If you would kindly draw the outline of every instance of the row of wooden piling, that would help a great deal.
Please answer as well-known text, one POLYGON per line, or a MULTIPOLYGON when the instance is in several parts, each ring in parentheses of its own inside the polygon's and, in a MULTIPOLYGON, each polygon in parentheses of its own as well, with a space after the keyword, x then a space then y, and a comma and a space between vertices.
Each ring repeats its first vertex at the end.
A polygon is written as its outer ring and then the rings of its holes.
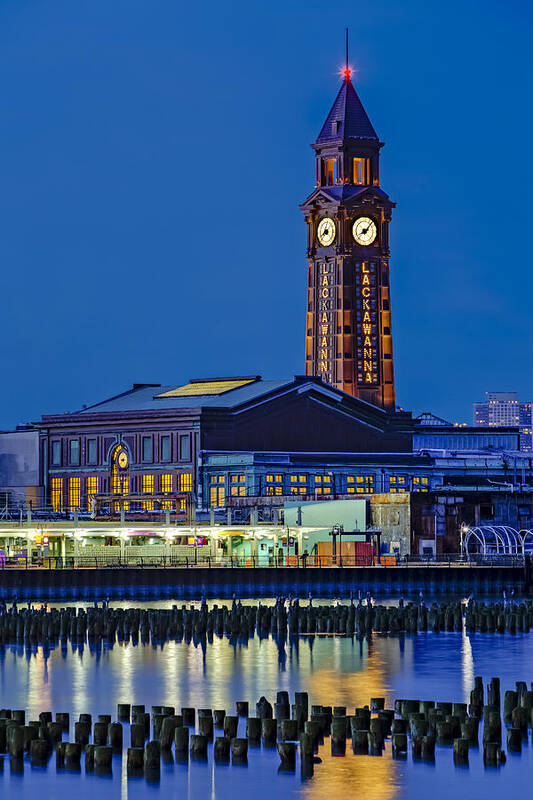
POLYGON ((209 609, 206 604, 199 608, 182 606, 169 609, 109 608, 19 609, 15 608, 0 614, 0 644, 50 644, 55 642, 134 641, 159 643, 171 640, 205 639, 214 636, 247 639, 254 636, 324 634, 369 636, 373 633, 392 634, 451 631, 462 632, 464 623, 467 632, 500 633, 528 632, 533 629, 533 602, 528 600, 518 604, 461 602, 433 603, 428 607, 422 602, 386 606, 360 602, 346 605, 301 605, 297 600, 287 606, 280 601, 271 606, 234 603, 231 607, 215 604, 209 609))
POLYGON ((104 774, 111 772, 113 755, 122 755, 124 747, 124 723, 129 724, 130 741, 127 750, 127 773, 157 779, 162 761, 206 760, 211 744, 215 763, 247 763, 248 746, 277 747, 282 769, 294 769, 298 752, 303 774, 311 775, 319 748, 329 737, 332 755, 344 756, 349 740, 354 754, 380 756, 389 740, 393 758, 406 758, 410 748, 414 760, 434 761, 436 745, 452 747, 455 764, 468 764, 469 749, 479 746, 480 726, 482 721, 483 760, 487 767, 504 764, 503 735, 509 752, 520 752, 533 724, 533 687, 520 680, 513 689, 505 692, 502 706, 499 678, 492 678, 485 690, 482 678, 476 676, 469 702, 439 702, 415 699, 397 699, 391 709, 385 708, 385 698, 371 698, 369 705, 357 709, 349 715, 345 706, 310 705, 307 692, 297 692, 291 705, 287 691, 279 691, 273 705, 263 696, 255 705, 255 716, 251 716, 248 701, 238 701, 234 715, 223 710, 182 708, 179 714, 172 706, 152 706, 150 714, 143 705, 118 704, 116 722, 107 714, 101 714, 93 721, 91 714, 81 714, 74 724, 74 741, 63 741, 63 736, 70 731, 70 713, 42 712, 37 720, 27 722, 24 710, 0 709, 0 753, 9 753, 12 771, 23 769, 24 759, 28 755, 32 766, 45 766, 54 752, 58 769, 80 770, 82 754, 86 771, 104 774), (238 737, 239 717, 245 718, 246 735, 238 737))

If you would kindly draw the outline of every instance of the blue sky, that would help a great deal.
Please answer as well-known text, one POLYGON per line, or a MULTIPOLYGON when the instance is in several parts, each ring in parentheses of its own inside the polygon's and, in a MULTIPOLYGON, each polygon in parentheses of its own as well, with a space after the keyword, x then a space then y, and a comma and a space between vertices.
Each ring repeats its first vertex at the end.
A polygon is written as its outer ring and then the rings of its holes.
POLYGON ((314 186, 314 162, 311 147, 339 88, 345 26, 350 26, 354 82, 376 130, 387 144, 382 153, 381 184, 397 204, 391 230, 391 277, 397 401, 416 412, 428 409, 454 420, 471 421, 471 404, 487 390, 515 390, 533 399, 532 288, 530 193, 533 183, 531 83, 532 6, 526 2, 449 2, 443 5, 411 0, 322 3, 315 0, 186 4, 172 0, 3 0, 0 6, 0 249, 3 303, 0 318, 0 356, 5 389, 0 406, 0 429, 37 418, 43 413, 72 410, 128 388, 134 382, 177 383, 193 377, 239 374, 285 377, 304 372, 306 236, 299 205, 314 186))

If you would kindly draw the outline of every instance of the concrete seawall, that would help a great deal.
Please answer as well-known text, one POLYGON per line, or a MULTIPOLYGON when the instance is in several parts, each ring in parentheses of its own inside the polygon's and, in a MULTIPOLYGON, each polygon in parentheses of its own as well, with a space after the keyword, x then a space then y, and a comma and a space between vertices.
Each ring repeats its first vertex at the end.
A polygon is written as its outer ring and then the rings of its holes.
POLYGON ((161 598, 198 599, 203 595, 207 597, 231 597, 233 593, 241 597, 271 597, 279 594, 305 596, 310 592, 317 597, 349 597, 350 592, 369 591, 376 596, 410 594, 422 592, 428 595, 451 594, 466 594, 489 595, 513 591, 518 595, 528 594, 530 579, 524 567, 445 566, 309 568, 166 568, 32 569, 5 569, 0 571, 0 597, 39 600, 90 600, 103 598, 148 600, 161 598))

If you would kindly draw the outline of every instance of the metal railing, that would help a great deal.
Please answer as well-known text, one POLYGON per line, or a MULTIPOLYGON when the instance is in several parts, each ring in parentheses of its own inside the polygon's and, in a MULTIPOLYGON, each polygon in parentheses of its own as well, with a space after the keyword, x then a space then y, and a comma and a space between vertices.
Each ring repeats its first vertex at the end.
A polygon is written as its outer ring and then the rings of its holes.
POLYGON ((466 557, 460 554, 449 554, 434 556, 373 556, 364 555, 322 556, 314 555, 266 557, 262 556, 239 557, 235 556, 221 557, 206 556, 192 551, 190 556, 159 555, 155 556, 138 556, 129 554, 120 556, 107 557, 103 554, 95 556, 68 556, 64 558, 56 556, 30 556, 20 555, 0 559, 0 570, 8 569, 96 569, 109 568, 114 569, 133 568, 191 568, 198 567, 214 569, 221 568, 287 568, 310 569, 336 567, 340 568, 361 567, 393 567, 401 569, 408 567, 450 567, 454 566, 471 567, 525 567, 526 557, 522 556, 480 555, 466 557))

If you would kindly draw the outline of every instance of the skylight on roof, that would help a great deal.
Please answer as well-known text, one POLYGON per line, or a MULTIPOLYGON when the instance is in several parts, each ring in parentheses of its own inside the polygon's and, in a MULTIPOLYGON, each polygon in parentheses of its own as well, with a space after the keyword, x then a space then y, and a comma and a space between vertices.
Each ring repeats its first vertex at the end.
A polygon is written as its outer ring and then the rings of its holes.
POLYGON ((258 379, 252 376, 248 378, 221 379, 219 380, 203 380, 191 381, 187 384, 157 395, 156 398, 164 398, 193 396, 220 395, 254 382, 258 379))

